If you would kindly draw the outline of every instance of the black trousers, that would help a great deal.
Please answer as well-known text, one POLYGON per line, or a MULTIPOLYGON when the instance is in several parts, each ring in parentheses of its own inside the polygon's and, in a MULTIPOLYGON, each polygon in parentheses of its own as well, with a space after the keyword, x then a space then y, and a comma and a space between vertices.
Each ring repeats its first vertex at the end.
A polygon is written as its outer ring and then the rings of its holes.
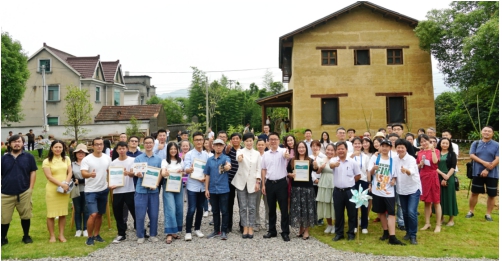
POLYGON ((357 214, 356 209, 354 203, 349 201, 352 196, 350 189, 352 188, 348 188, 342 191, 335 187, 333 192, 333 196, 335 215, 335 231, 336 235, 343 236, 344 232, 345 219, 344 217, 345 209, 347 209, 348 221, 349 228, 347 234, 350 235, 355 235, 354 230, 357 226, 357 214))
POLYGON ((28 151, 30 151, 30 146, 32 151, 33 149, 34 151, 34 141, 28 141, 28 151))
POLYGON ((266 185, 266 191, 267 201, 269 208, 269 228, 268 232, 272 234, 277 234, 276 226, 277 218, 276 207, 278 202, 281 213, 281 226, 282 234, 289 235, 289 223, 288 200, 288 185, 285 177, 283 179, 275 181, 267 180, 266 185))
MULTIPOLYGON (((233 212, 234 214, 233 207, 235 202, 236 192, 236 187, 230 183, 229 182, 230 193, 229 191, 228 202, 228 225, 227 229, 229 233, 230 232, 232 231, 233 223, 233 212)), ((241 223, 239 220, 239 225, 242 229, 241 223)))
POLYGON ((117 226, 118 235, 122 236, 126 236, 127 225, 124 221, 124 212, 123 210, 124 204, 126 205, 133 218, 134 222, 134 228, 136 229, 135 213, 134 196, 135 192, 130 192, 126 193, 113 194, 113 210, 117 226))

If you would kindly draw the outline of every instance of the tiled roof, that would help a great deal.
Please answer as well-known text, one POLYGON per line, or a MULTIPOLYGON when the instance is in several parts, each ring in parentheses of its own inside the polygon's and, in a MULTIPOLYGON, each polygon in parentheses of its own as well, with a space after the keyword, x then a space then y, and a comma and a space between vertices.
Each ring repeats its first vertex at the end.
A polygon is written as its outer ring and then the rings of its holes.
POLYGON ((97 64, 99 61, 100 55, 98 55, 94 57, 68 57, 66 61, 85 78, 92 78, 95 72, 97 64))
POLYGON ((44 43, 44 47, 46 47, 48 49, 63 60, 64 61, 66 61, 68 57, 75 57, 75 56, 70 54, 57 49, 49 46, 44 43))
POLYGON ((132 116, 139 120, 148 120, 153 117, 158 117, 159 112, 163 109, 161 104, 154 104, 152 105, 144 105, 122 106, 103 106, 95 118, 95 122, 102 121, 117 121, 130 120, 132 116))
POLYGON ((101 62, 104 74, 105 81, 110 82, 115 82, 115 75, 117 71, 117 67, 119 66, 119 60, 112 62, 101 62))

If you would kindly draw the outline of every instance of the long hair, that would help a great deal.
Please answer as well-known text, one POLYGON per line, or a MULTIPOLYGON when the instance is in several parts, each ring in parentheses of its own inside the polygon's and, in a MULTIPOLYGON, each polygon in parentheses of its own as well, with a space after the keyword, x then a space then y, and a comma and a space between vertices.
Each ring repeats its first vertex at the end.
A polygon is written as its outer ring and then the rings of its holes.
POLYGON ((111 149, 111 141, 107 139, 104 139, 103 142, 104 146, 103 147, 102 153, 106 153, 106 149, 111 149))
POLYGON ((166 160, 168 164, 171 164, 171 157, 170 150, 173 146, 177 149, 177 153, 175 154, 175 158, 177 163, 181 163, 181 159, 179 155, 180 150, 178 146, 175 142, 169 142, 167 145, 167 147, 166 160))
POLYGON ((295 137, 292 135, 286 135, 283 139, 283 144, 284 148, 287 148, 288 150, 292 149, 292 148, 290 148, 287 144, 287 139, 290 137, 292 137, 294 142, 293 147, 294 150, 296 147, 297 143, 295 137))
POLYGON ((321 143, 322 144, 326 141, 327 143, 331 143, 330 137, 328 132, 324 131, 323 131, 319 140, 321 143), (323 137, 324 134, 328 135, 327 136, 327 140, 324 140, 323 137))
POLYGON ((52 141, 49 152, 48 151, 48 155, 49 163, 50 161, 51 163, 54 156, 54 152, 53 154, 52 148, 57 144, 61 144, 63 149, 62 150, 61 156, 63 160, 63 162, 66 158, 66 146, 64 142, 60 140, 55 140, 53 141, 52 141))
POLYGON ((437 148, 440 152, 442 151, 441 142, 444 140, 448 140, 449 144, 448 150, 448 154, 453 153, 453 148, 451 140, 447 138, 443 137, 439 140, 439 141, 436 147, 436 150, 437 148))
POLYGON ((300 159, 300 155, 298 151, 298 148, 300 144, 303 144, 305 148, 304 160, 309 160, 310 163, 313 160, 309 157, 308 152, 308 148, 307 144, 303 141, 300 141, 295 147, 295 154, 294 158, 295 159, 290 161, 291 167, 295 166, 294 165, 294 161, 295 160, 299 160, 300 159))
MULTIPOLYGON (((374 152, 375 154, 376 150, 373 144, 373 142, 370 138, 364 137, 363 136, 362 143, 363 145, 364 141, 369 142, 370 146, 369 147, 369 153, 373 154, 374 152)), ((364 152, 364 147, 362 147, 362 151, 364 152)))

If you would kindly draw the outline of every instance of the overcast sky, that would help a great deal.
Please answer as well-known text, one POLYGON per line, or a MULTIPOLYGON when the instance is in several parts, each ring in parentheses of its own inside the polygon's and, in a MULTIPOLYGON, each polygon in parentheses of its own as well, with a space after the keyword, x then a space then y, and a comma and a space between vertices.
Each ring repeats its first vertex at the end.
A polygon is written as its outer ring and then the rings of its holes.
MULTIPOLYGON (((0 22, 2 32, 8 32, 14 39, 19 40, 27 54, 31 55, 43 46, 44 42, 53 47, 77 56, 90 56, 101 55, 101 61, 114 61, 119 59, 124 72, 129 71, 131 75, 146 74, 152 76, 151 83, 158 87, 157 94, 169 92, 188 87, 191 81, 191 66, 195 66, 204 71, 227 71, 207 73, 210 80, 219 79, 223 73, 230 79, 239 81, 245 89, 253 82, 261 87, 266 68, 273 72, 275 81, 280 81, 282 72, 278 68, 278 38, 283 35, 352 4, 356 1, 323 1, 319 0, 299 1, 234 1, 98 1, 3 1, 1 5, 0 22), (230 70, 244 70, 231 72, 230 70)), ((447 8, 451 1, 438 0, 434 1, 404 1, 374 0, 373 3, 416 19, 423 21, 428 10, 447 8)), ((449 89, 445 86, 433 60, 434 91, 436 95, 449 89)))

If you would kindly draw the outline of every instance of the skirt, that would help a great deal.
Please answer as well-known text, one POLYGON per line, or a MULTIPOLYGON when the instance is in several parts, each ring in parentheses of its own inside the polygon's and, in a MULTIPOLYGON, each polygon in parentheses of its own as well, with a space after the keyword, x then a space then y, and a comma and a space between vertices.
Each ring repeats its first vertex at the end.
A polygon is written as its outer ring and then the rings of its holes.
POLYGON ((290 225, 295 228, 304 227, 313 227, 316 223, 318 219, 316 211, 316 205, 314 187, 292 187, 291 192, 290 218, 290 225))

